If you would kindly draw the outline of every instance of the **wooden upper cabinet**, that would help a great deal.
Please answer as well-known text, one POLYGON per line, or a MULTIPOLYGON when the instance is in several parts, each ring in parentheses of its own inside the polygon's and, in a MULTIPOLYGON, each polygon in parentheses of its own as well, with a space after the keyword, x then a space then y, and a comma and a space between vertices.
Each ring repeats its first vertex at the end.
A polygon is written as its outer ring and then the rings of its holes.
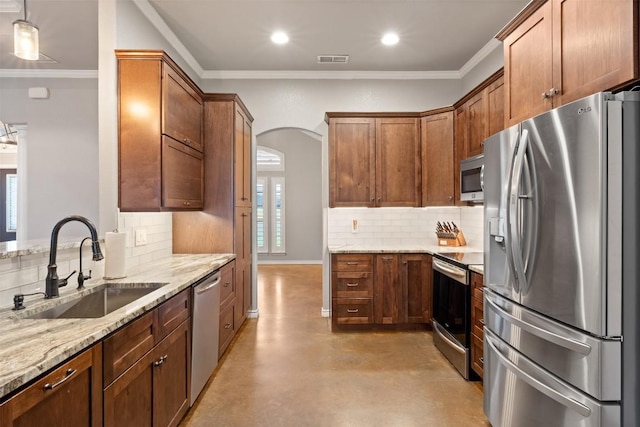
POLYGON ((552 39, 551 3, 546 3, 522 23, 515 31, 505 38, 503 43, 505 64, 504 68, 505 90, 505 125, 510 126, 552 108, 551 97, 547 95, 553 86, 552 75, 552 59, 551 55, 552 39))
POLYGON ((202 98, 169 64, 163 63, 162 88, 162 133, 201 152, 203 151, 202 129, 203 125, 203 103, 202 98))
POLYGON ((197 88, 162 51, 119 51, 115 52, 118 60, 118 104, 119 208, 124 211, 196 210, 203 207, 202 102, 202 97, 197 88))
POLYGON ((488 135, 488 98, 486 92, 482 91, 471 98, 467 103, 467 112, 468 116, 467 121, 467 144, 466 157, 478 155, 483 153, 483 141, 488 135))
POLYGON ((329 147, 330 207, 356 207, 421 206, 421 181, 420 122, 417 117, 360 117, 332 117, 329 121, 329 147))
POLYGON ((417 207, 421 206, 421 168, 419 118, 377 118, 376 125, 376 205, 382 207, 394 206, 417 207))
POLYGON ((332 118, 329 122, 329 155, 330 207, 375 207, 375 119, 369 118, 332 118))
POLYGON ((489 85, 486 90, 487 104, 488 112, 487 110, 488 133, 487 137, 503 130, 504 128, 504 77, 500 77, 499 79, 489 85))
POLYGON ((236 105, 235 116, 234 136, 235 152, 235 206, 251 207, 251 145, 252 121, 239 105, 236 105))
POLYGON ((638 37, 637 28, 638 4, 637 0, 553 0, 553 74, 554 86, 560 91, 554 98, 554 106, 562 105, 593 93, 614 88, 626 82, 638 78, 638 37), (634 35, 634 22, 637 31, 634 35))
POLYGON ((636 0, 549 0, 544 3, 532 1, 523 14, 526 18, 514 25, 507 26, 507 30, 497 36, 504 41, 505 74, 505 124, 509 126, 548 110, 597 92, 615 89, 631 83, 640 77, 637 60, 639 51, 637 20, 639 4, 636 0))
POLYGON ((421 118, 422 170, 422 206, 449 206, 454 204, 454 146, 453 111, 449 111, 421 118))
POLYGON ((464 202, 460 201, 460 161, 467 157, 467 117, 468 117, 466 105, 463 105, 455 109, 454 116, 454 161, 453 165, 454 173, 454 204, 458 206, 467 204, 464 202))

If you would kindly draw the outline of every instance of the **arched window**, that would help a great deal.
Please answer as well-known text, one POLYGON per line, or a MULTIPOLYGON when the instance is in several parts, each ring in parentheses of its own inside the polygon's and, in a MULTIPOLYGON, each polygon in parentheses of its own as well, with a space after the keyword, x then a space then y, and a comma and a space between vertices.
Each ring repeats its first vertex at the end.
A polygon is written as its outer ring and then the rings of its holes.
POLYGON ((285 164, 285 158, 284 153, 264 146, 257 146, 257 155, 256 208, 256 244, 258 253, 276 253, 281 254, 285 253, 285 180, 284 176, 285 164))

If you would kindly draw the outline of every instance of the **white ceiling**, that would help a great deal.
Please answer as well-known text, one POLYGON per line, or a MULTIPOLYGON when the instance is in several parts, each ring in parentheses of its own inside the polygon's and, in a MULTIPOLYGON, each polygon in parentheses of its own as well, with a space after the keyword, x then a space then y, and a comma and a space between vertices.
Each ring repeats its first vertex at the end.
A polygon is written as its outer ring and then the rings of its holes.
MULTIPOLYGON (((528 0, 183 0, 136 0, 149 3, 158 13, 205 71, 312 71, 329 70, 352 71, 458 71, 507 23, 527 4, 528 0), (349 54, 349 64, 316 64, 316 56, 325 54, 349 54), (271 32, 277 29, 287 31, 291 42, 282 46, 272 44, 269 39, 271 32), (392 48, 380 44, 382 33, 390 30, 397 31, 401 42, 392 48)), ((35 63, 18 59, 11 54, 13 39, 11 22, 23 18, 23 13, 0 13, 0 69, 39 69, 96 70, 98 60, 98 0, 28 0, 29 19, 40 28, 40 51, 59 62, 55 64, 35 63)), ((23 0, 0 0, 0 4, 16 1, 21 4, 23 0)))

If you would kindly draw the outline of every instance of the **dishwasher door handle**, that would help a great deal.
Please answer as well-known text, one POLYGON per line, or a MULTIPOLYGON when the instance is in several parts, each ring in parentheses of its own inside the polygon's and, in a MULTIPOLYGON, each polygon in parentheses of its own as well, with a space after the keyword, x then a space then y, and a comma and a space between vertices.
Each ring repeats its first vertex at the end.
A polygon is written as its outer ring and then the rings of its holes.
POLYGON ((212 289, 217 285, 219 284, 221 279, 220 272, 216 272, 209 280, 212 282, 208 283, 206 282, 196 286, 195 290, 197 295, 198 295, 202 294, 212 289))

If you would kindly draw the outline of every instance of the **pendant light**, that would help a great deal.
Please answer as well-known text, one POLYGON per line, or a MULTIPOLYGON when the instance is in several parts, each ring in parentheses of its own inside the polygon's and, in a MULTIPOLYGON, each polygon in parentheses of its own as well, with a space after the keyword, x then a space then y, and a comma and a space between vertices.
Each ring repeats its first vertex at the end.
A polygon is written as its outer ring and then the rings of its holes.
POLYGON ((13 22, 14 30, 14 55, 25 60, 39 60, 39 30, 37 26, 27 20, 27 0, 24 0, 24 20, 17 20, 13 22))

